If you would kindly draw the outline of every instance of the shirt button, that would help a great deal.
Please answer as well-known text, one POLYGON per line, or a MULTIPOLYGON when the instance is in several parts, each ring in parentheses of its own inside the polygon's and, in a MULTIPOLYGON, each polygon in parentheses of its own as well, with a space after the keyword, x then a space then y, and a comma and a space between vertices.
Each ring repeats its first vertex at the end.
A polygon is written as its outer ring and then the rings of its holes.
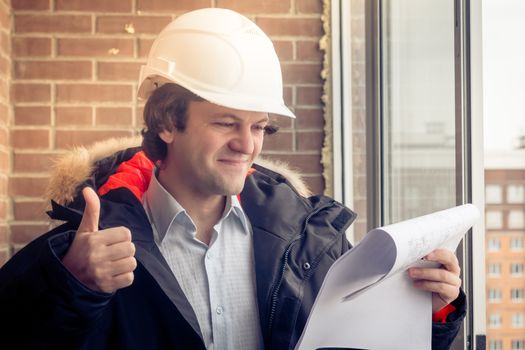
POLYGON ((221 306, 217 306, 215 311, 216 311, 217 314, 220 315, 223 313, 223 308, 221 306))

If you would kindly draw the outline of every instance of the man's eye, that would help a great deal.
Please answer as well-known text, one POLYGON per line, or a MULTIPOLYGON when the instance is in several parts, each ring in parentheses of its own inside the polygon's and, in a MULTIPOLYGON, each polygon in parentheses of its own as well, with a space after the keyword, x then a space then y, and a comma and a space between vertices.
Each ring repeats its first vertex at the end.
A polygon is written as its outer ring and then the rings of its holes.
POLYGON ((235 124, 234 123, 224 122, 216 122, 218 123, 214 123, 218 126, 226 128, 231 128, 235 126, 235 124))
POLYGON ((254 128, 255 130, 260 131, 264 131, 266 127, 263 125, 255 125, 254 128))

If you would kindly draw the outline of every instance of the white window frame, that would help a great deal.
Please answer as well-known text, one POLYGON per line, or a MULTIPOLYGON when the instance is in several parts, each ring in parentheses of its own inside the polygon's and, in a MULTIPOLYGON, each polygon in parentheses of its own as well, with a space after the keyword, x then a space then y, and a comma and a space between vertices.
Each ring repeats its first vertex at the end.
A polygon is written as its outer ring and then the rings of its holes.
MULTIPOLYGON (((469 244, 462 244, 462 256, 467 258, 462 268, 464 287, 468 285, 470 317, 465 324, 469 326, 471 338, 486 335, 486 326, 485 243, 485 217, 483 208, 485 207, 485 191, 483 141, 483 96, 482 73, 482 1, 470 1, 469 16, 468 21, 465 20, 465 11, 463 7, 462 21, 469 24, 470 37, 468 41, 469 46, 470 70, 466 83, 470 84, 470 103, 469 108, 471 117, 468 131, 470 144, 466 146, 471 150, 470 164, 466 165, 470 170, 471 178, 466 180, 471 189, 471 202, 479 208, 482 216, 472 229, 472 233, 469 244)), ((353 156, 352 137, 352 118, 351 69, 351 44, 348 35, 341 35, 342 32, 350 33, 351 16, 350 1, 342 0, 330 0, 331 9, 332 85, 333 123, 332 130, 339 130, 343 132, 332 132, 332 142, 334 151, 333 160, 333 181, 334 197, 348 205, 353 205, 353 183, 352 160, 353 156)), ((477 350, 477 343, 474 339, 467 345, 467 335, 464 330, 464 348, 477 350)), ((353 242, 352 226, 348 236, 353 242)), ((461 46, 465 48, 467 43, 462 39, 461 46)))

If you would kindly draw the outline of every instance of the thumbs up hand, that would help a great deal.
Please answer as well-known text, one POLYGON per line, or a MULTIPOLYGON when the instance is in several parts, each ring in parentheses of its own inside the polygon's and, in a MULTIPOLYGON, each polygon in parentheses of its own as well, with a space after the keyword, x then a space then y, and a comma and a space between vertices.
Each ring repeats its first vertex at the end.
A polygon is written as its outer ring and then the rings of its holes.
POLYGON ((68 251, 62 260, 65 267, 82 283, 93 290, 109 293, 128 286, 132 284, 134 277, 133 272, 137 265, 135 257, 135 247, 131 240, 131 233, 129 229, 121 226, 98 231, 100 211, 100 201, 93 189, 86 187, 82 192, 86 205, 82 219, 73 241, 68 251))

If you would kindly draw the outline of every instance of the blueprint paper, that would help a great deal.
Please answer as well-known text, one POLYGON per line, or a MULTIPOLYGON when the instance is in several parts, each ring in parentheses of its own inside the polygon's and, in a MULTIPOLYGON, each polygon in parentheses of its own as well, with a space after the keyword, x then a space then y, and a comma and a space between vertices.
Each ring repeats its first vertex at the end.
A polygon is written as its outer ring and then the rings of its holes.
POLYGON ((302 335, 295 350, 309 350, 326 347, 339 347, 380 350, 385 349, 422 350, 431 349, 431 293, 418 290, 414 288, 406 270, 412 266, 427 266, 433 263, 421 259, 434 250, 439 248, 454 251, 464 235, 473 225, 479 217, 479 210, 471 204, 463 205, 371 230, 360 243, 342 256, 334 263, 328 272, 311 311, 302 335))

